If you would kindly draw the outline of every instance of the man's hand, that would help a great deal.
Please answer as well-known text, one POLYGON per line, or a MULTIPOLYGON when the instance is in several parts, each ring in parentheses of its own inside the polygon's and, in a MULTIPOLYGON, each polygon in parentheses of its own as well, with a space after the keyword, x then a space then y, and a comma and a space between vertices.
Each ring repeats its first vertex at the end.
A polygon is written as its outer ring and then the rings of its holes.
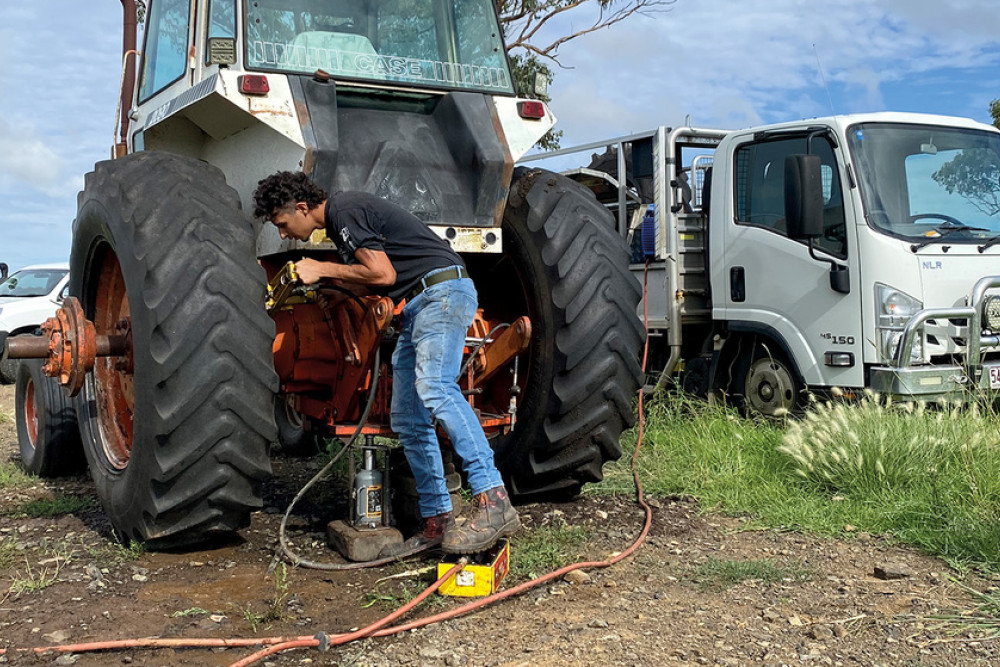
POLYGON ((309 285, 318 282, 323 278, 329 275, 328 267, 331 263, 327 262, 323 262, 309 258, 304 258, 294 263, 295 270, 303 284, 309 285))

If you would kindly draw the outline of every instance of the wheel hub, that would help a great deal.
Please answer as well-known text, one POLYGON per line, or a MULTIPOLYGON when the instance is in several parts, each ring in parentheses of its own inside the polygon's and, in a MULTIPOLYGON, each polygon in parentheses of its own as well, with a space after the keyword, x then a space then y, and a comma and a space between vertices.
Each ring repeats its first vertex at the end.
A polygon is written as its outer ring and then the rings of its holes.
POLYGON ((788 368, 778 361, 770 358, 757 359, 751 366, 747 378, 746 395, 751 407, 755 411, 768 416, 778 416, 788 411, 793 407, 795 398, 794 391, 795 383, 788 368))
POLYGON ((88 372, 94 368, 97 358, 123 355, 130 359, 131 340, 127 329, 119 328, 118 333, 109 335, 99 335, 94 323, 87 319, 80 301, 73 297, 68 297, 53 317, 47 319, 41 326, 44 336, 18 336, 7 340, 8 355, 10 359, 42 358, 47 360, 41 369, 48 377, 55 377, 71 397, 77 395, 82 388, 88 372))

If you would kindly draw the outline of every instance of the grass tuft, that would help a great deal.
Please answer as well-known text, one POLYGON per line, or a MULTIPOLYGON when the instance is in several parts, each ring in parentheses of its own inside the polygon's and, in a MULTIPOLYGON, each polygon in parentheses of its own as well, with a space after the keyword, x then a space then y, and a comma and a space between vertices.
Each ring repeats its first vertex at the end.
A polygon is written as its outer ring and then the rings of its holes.
POLYGON ((18 570, 11 574, 11 582, 7 591, 0 600, 17 599, 23 595, 38 592, 57 582, 64 561, 57 558, 52 566, 38 567, 32 565, 29 559, 25 556, 24 560, 25 566, 24 570, 18 570))
POLYGON ((239 610, 251 628, 252 632, 256 633, 260 627, 269 625, 274 622, 284 620, 289 590, 288 569, 285 563, 281 563, 274 571, 274 593, 263 612, 257 612, 250 603, 239 610))
POLYGON ((28 475, 18 466, 10 463, 0 462, 0 489, 9 490, 20 489, 29 487, 36 483, 36 479, 28 475))
POLYGON ((145 548, 142 542, 132 541, 126 546, 116 541, 104 540, 95 544, 82 544, 83 551, 91 558, 112 566, 118 566, 138 560, 145 552, 145 548))
POLYGON ((584 527, 556 523, 520 533, 511 538, 511 552, 517 556, 511 558, 511 567, 509 575, 512 581, 517 582, 533 578, 574 562, 579 555, 579 550, 588 539, 589 533, 584 527))
POLYGON ((691 571, 701 588, 719 590, 729 588, 749 579, 772 583, 788 580, 797 581, 805 581, 811 578, 811 572, 801 567, 782 567, 769 560, 760 560, 738 561, 711 558, 691 571))
POLYGON ((52 498, 43 498, 30 501, 19 507, 15 512, 19 512, 33 518, 50 518, 73 513, 93 508, 97 502, 92 498, 75 496, 58 495, 52 498))
POLYGON ((11 568, 14 564, 17 552, 23 548, 15 537, 7 535, 0 538, 0 569, 5 570, 11 568))

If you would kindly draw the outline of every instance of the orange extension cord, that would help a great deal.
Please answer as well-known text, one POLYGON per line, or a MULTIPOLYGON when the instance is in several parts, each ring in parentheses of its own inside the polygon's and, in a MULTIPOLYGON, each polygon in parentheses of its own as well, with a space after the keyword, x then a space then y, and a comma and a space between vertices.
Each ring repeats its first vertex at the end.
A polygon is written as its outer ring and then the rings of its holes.
MULTIPOLYGON (((638 470, 637 462, 644 434, 643 391, 640 387, 638 401, 638 438, 631 462, 631 467, 638 503, 644 510, 645 518, 642 530, 630 546, 620 553, 602 561, 577 562, 518 585, 440 613, 414 620, 400 625, 385 627, 411 610, 439 588, 447 579, 464 567, 467 561, 463 559, 414 599, 390 614, 364 628, 352 632, 329 635, 323 631, 311 636, 236 639, 214 638, 192 639, 170 639, 150 638, 48 646, 31 649, 37 654, 49 652, 78 653, 120 649, 153 648, 223 648, 267 646, 257 652, 232 664, 231 667, 247 667, 269 656, 294 648, 318 648, 323 653, 331 647, 370 637, 384 637, 457 617, 522 593, 573 571, 586 568, 606 568, 618 563, 633 554, 644 542, 652 526, 652 510, 646 501, 638 470)), ((646 302, 648 263, 643 282, 644 321, 648 323, 648 309, 646 302)), ((642 369, 644 375, 648 356, 648 336, 643 350, 642 369)), ((0 649, 0 656, 5 653, 6 649, 0 649)))

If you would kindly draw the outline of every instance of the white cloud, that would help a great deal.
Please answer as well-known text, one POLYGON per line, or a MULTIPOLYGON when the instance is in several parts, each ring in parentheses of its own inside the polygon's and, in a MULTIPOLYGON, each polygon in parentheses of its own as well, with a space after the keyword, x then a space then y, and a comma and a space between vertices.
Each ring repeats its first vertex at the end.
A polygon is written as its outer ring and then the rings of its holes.
POLYGON ((935 35, 946 37, 960 36, 964 39, 972 39, 985 42, 994 42, 1000 32, 1000 13, 994 0, 951 0, 944 2, 937 0, 885 0, 887 7, 917 27, 935 35))
MULTIPOLYGON (((953 97, 955 115, 985 114, 987 101, 1000 95, 1000 83, 995 74, 1000 57, 1000 15, 993 0, 956 0, 946 3, 917 0, 843 0, 834 5, 813 0, 679 0, 668 12, 651 17, 633 18, 613 28, 576 39, 564 45, 559 59, 572 70, 558 70, 551 90, 554 110, 567 136, 563 143, 586 141, 662 124, 677 125, 690 113, 698 124, 735 127, 828 114, 830 107, 820 71, 821 65, 838 113, 884 110, 898 100, 900 87, 921 88, 926 77, 947 70, 992 72, 993 96, 978 102, 967 94, 953 97), (596 119, 594 109, 603 108, 607 99, 633 112, 596 119), (618 124, 618 117, 645 124, 640 128, 618 124), (581 86, 590 90, 590 107, 578 92, 581 86), (887 84, 897 93, 887 98, 887 84)), ((924 111, 942 100, 915 97, 898 110, 924 111)), ((952 73, 949 85, 960 85, 952 73)))
POLYGON ((12 125, 0 116, 0 155, 4 155, 4 159, 0 161, 0 188, 7 181, 21 181, 34 187, 47 194, 59 194, 56 187, 63 160, 57 153, 45 144, 37 134, 35 128, 29 125, 12 125))
POLYGON ((5 203, 0 212, 0 260, 16 266, 39 262, 64 260, 68 256, 76 199, 84 174, 109 155, 121 64, 121 9, 118 3, 71 0, 48 0, 43 3, 3 3, 0 7, 0 110, 0 199, 5 203))

